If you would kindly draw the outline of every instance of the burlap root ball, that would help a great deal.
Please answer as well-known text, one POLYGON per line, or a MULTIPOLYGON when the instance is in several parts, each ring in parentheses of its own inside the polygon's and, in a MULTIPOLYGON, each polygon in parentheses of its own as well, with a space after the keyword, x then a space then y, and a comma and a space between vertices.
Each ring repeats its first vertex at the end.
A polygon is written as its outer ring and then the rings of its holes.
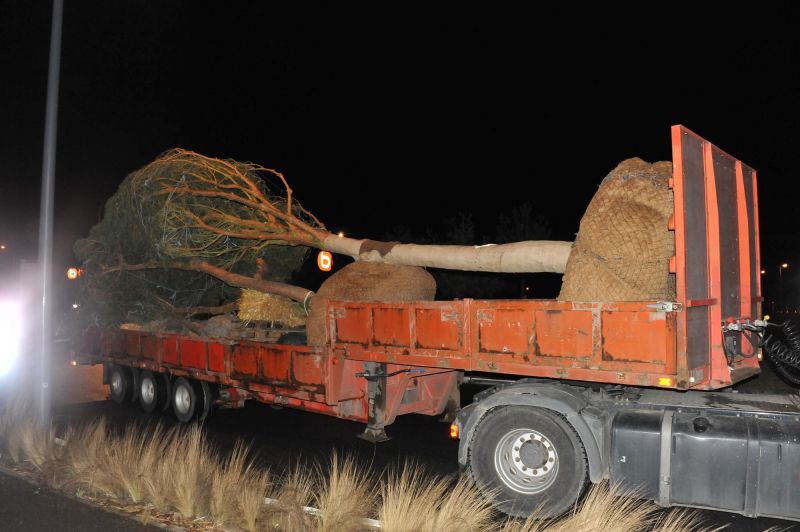
POLYGON ((669 274, 669 260, 674 254, 674 233, 668 229, 668 221, 673 212, 673 195, 667 184, 672 172, 671 162, 648 163, 636 157, 622 162, 604 179, 582 218, 576 241, 571 251, 558 300, 575 301, 622 301, 673 300, 675 296, 674 275, 669 274))
POLYGON ((325 335, 325 307, 327 299, 350 301, 398 301, 433 300, 436 292, 436 283, 432 275, 421 267, 392 265, 372 262, 357 261, 344 267, 325 280, 311 302, 307 325, 308 345, 324 345, 326 340, 325 335))

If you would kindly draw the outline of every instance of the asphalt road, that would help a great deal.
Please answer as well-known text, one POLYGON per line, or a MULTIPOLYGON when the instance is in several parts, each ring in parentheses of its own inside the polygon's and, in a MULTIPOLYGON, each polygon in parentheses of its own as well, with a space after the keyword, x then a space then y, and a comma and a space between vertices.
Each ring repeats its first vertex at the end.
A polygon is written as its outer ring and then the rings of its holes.
MULTIPOLYGON (((428 471, 441 474, 456 473, 458 469, 456 457, 458 443, 449 438, 447 425, 427 416, 412 415, 402 416, 387 430, 392 438, 389 442, 373 445, 355 438, 364 429, 361 424, 289 409, 277 410, 269 406, 251 402, 243 409, 216 411, 204 424, 209 439, 222 449, 229 449, 238 438, 252 445, 260 457, 273 471, 281 472, 298 460, 327 460, 333 451, 354 456, 359 462, 380 472, 408 461, 420 464, 428 471)), ((80 423, 102 415, 113 424, 122 426, 133 421, 147 423, 157 420, 169 425, 178 423, 172 414, 161 414, 152 417, 142 413, 135 404, 117 405, 109 400, 86 402, 75 402, 54 408, 54 414, 64 421, 80 423)), ((765 518, 752 519, 725 512, 701 511, 707 525, 728 525, 727 531, 758 531, 776 527, 781 530, 800 530, 800 525, 787 521, 765 518)), ((102 393, 98 374, 87 368, 77 368, 83 376, 71 375, 73 382, 82 382, 81 389, 94 397, 102 393)), ((759 383, 748 383, 742 386, 743 390, 766 389, 774 394, 788 389, 778 380, 767 373, 759 383)))
POLYGON ((128 532, 163 532, 160 528, 143 524, 129 517, 116 515, 74 500, 47 488, 33 485, 25 480, 0 472, 0 528, 5 532, 28 532, 32 531, 105 532, 111 531, 128 532))

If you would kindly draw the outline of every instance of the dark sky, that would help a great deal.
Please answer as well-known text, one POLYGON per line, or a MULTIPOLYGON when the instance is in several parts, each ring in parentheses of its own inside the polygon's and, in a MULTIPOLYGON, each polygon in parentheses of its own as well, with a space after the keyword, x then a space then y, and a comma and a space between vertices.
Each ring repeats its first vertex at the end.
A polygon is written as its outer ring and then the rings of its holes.
MULTIPOLYGON (((56 228, 58 261, 68 262, 72 240, 85 235, 124 176, 176 145, 210 155, 254 161, 285 172, 298 198, 330 228, 357 237, 377 237, 397 223, 421 230, 461 211, 473 213, 481 234, 493 234, 496 216, 527 200, 550 221, 556 239, 572 239, 583 211, 600 181, 619 161, 635 155, 651 161, 670 158, 669 125, 682 123, 759 171, 764 264, 797 258, 797 147, 800 137, 800 33, 793 29, 797 11, 779 4, 763 15, 747 11, 729 19, 672 6, 669 14, 626 20, 610 12, 531 10, 451 7, 434 13, 427 4, 320 9, 305 3, 297 13, 284 12, 275 2, 252 2, 94 1, 66 0, 57 162, 56 228)), ((38 213, 50 14, 50 2, 0 2, 0 239, 35 238, 38 213)))

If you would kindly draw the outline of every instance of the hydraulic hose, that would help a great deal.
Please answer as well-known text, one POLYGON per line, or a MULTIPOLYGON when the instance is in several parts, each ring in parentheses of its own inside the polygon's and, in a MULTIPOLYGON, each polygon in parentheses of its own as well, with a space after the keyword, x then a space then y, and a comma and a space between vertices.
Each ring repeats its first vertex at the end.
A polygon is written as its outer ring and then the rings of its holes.
POLYGON ((763 344, 764 350, 772 363, 777 373, 788 383, 800 387, 800 330, 788 320, 780 324, 771 322, 764 330, 763 344))

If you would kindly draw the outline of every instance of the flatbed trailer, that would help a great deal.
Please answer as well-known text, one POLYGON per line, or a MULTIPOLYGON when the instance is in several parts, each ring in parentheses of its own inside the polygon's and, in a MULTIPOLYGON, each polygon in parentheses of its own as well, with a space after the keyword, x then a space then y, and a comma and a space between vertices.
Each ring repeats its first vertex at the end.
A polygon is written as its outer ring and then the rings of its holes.
POLYGON ((521 517, 542 506, 545 514, 558 515, 569 509, 589 481, 610 480, 622 489, 633 489, 663 505, 684 505, 800 520, 800 403, 797 396, 749 395, 718 391, 759 373, 761 312, 756 172, 682 126, 672 126, 674 215, 669 223, 675 235, 675 255, 669 264, 677 289, 676 301, 574 302, 544 300, 475 300, 395 302, 327 301, 325 344, 321 346, 275 344, 245 340, 189 337, 171 333, 87 328, 76 358, 80 363, 104 364, 104 379, 116 401, 136 400, 148 412, 171 407, 181 421, 207 417, 214 406, 236 407, 251 399, 367 423, 363 437, 376 443, 387 439, 385 429, 399 414, 441 415, 452 421, 451 434, 460 438, 459 462, 482 490, 495 492, 498 509, 521 517), (466 380, 489 386, 461 409, 459 387, 466 380))

